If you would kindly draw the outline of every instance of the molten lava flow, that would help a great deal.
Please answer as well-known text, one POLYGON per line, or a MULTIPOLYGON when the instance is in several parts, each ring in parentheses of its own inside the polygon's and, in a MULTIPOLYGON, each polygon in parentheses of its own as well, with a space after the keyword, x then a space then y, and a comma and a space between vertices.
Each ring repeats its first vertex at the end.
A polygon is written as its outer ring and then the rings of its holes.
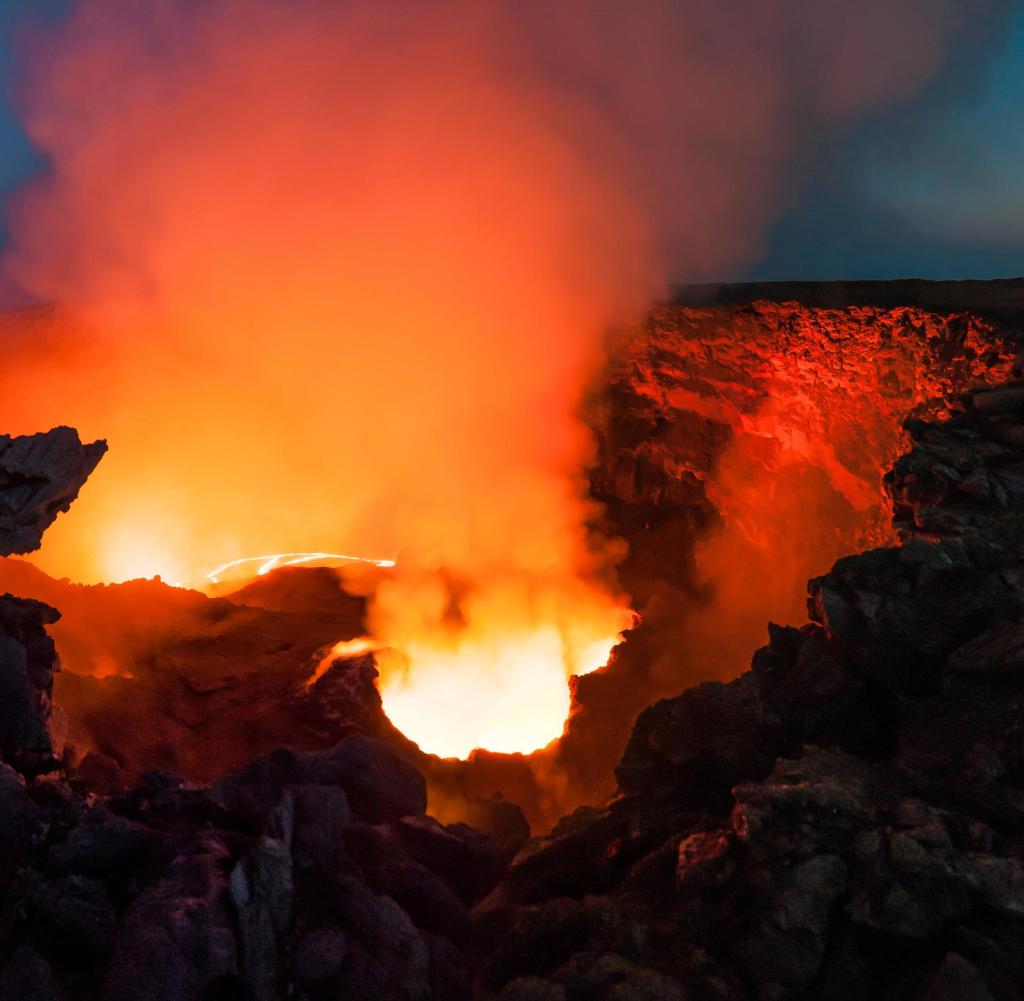
MULTIPOLYGON (((535 594, 515 594, 508 580, 483 592, 455 595, 449 581, 446 586, 436 579, 417 583, 414 602, 398 603, 393 597, 378 605, 372 619, 379 635, 391 638, 391 645, 369 635, 336 643, 324 654, 305 685, 315 684, 336 660, 373 653, 382 676, 381 693, 387 717, 425 751, 445 757, 466 758, 474 749, 526 753, 545 746, 561 734, 569 711, 569 677, 588 673, 606 664, 620 631, 632 623, 632 612, 601 594, 577 585, 579 593, 551 598, 550 587, 538 586, 535 594), (436 601, 440 617, 431 619, 430 602, 436 601)), ((407 578, 397 576, 379 585, 409 594, 407 578)))
POLYGON ((478 643, 462 642, 453 650, 438 649, 428 642, 416 643, 401 653, 385 651, 378 660, 389 678, 381 690, 386 714, 401 731, 413 735, 422 748, 444 757, 466 758, 473 749, 482 748, 500 752, 530 752, 546 745, 561 733, 569 708, 569 692, 564 675, 563 649, 557 629, 540 628, 528 635, 484 638, 478 643))

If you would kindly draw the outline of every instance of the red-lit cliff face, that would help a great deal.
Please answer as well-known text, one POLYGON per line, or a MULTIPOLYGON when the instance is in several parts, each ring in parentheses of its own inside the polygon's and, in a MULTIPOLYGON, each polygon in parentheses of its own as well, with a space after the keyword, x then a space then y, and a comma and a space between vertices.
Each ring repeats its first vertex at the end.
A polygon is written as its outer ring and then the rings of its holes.
POLYGON ((907 307, 826 309, 763 301, 727 308, 665 307, 654 311, 643 325, 614 339, 608 385, 604 388, 600 461, 592 477, 593 492, 607 504, 617 527, 633 545, 622 572, 641 604, 650 600, 653 582, 713 584, 721 591, 732 553, 758 563, 759 590, 777 614, 788 612, 800 591, 786 586, 795 573, 800 587, 813 561, 831 560, 856 545, 880 543, 891 536, 879 479, 898 449, 903 418, 933 412, 935 400, 974 384, 1006 378, 1020 354, 1019 336, 1009 325, 966 313, 941 315, 907 307), (663 544, 682 519, 690 519, 699 531, 684 530, 676 544, 663 544), (685 554, 695 536, 701 536, 694 566, 672 559, 685 554))
MULTIPOLYGON (((608 777, 636 713, 647 704, 703 680, 733 678, 748 666, 751 652, 765 641, 767 622, 804 621, 805 580, 827 570, 841 555, 888 543, 893 539, 880 478, 902 446, 901 422, 908 416, 940 416, 935 399, 1011 377, 1021 356, 1024 326, 1007 306, 943 313, 915 307, 858 305, 823 308, 763 300, 724 307, 665 306, 615 339, 608 379, 598 402, 599 462, 592 474, 592 490, 631 549, 619 572, 644 620, 606 669, 577 680, 575 711, 557 755, 570 786, 591 801, 609 788, 608 777)), ((967 292, 981 301, 990 290, 967 292)))
MULTIPOLYGON (((562 740, 531 756, 480 753, 466 763, 419 762, 431 781, 435 811, 451 817, 498 790, 523 805, 535 826, 547 826, 578 803, 597 801, 612 788, 612 772, 636 714, 649 703, 704 679, 733 677, 748 666, 751 651, 764 641, 766 621, 803 621, 804 581, 826 570, 838 556, 890 540, 880 476, 900 447, 900 423, 907 414, 928 410, 928 399, 1008 377, 1017 361, 1021 339, 1014 324, 972 313, 940 313, 906 307, 816 308, 764 301, 721 308, 664 307, 613 339, 605 382, 594 393, 590 415, 600 442, 591 491, 605 506, 605 525, 630 544, 620 575, 642 618, 608 667, 574 681, 574 711, 562 740)), ((204 780, 288 739, 309 750, 332 741, 341 727, 356 726, 409 748, 387 725, 372 694, 373 668, 346 669, 312 691, 306 685, 325 648, 364 629, 362 605, 345 595, 329 572, 293 568, 272 575, 272 593, 247 590, 216 602, 157 584, 79 588, 20 573, 10 564, 0 570, 0 587, 47 600, 66 612, 53 631, 67 669, 55 686, 81 750, 99 749, 127 775, 156 766, 204 780)))

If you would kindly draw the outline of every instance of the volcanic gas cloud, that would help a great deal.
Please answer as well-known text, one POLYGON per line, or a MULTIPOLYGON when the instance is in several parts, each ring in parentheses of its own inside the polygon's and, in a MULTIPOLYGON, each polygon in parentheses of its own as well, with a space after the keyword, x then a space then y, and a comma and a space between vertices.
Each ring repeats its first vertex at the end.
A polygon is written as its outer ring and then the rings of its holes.
POLYGON ((567 675, 599 666, 629 616, 611 576, 621 548, 587 530, 599 513, 586 498, 584 475, 593 444, 577 413, 586 388, 601 370, 603 333, 658 294, 664 273, 691 280, 716 276, 750 256, 784 192, 784 172, 806 133, 909 93, 939 65, 946 40, 986 4, 925 0, 795 3, 563 3, 175 0, 129 5, 110 0, 81 0, 60 27, 30 36, 23 85, 24 120, 51 164, 10 206, 6 281, 26 298, 57 304, 46 336, 6 342, 0 426, 13 433, 68 423, 111 442, 110 456, 75 513, 51 534, 41 565, 59 575, 107 581, 158 573, 173 581, 249 554, 327 550, 397 560, 397 570, 375 593, 371 627, 380 646, 385 704, 395 723, 429 750, 462 755, 475 746, 528 751, 559 735, 568 707, 567 675))

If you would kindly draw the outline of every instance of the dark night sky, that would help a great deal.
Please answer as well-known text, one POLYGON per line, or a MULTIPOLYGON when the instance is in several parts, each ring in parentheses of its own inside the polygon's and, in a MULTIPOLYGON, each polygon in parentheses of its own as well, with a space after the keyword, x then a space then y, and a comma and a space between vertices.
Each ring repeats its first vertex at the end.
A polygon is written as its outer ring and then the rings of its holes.
MULTIPOLYGON (((723 275, 723 279, 875 279, 899 277, 956 278, 1010 277, 1024 274, 1024 0, 1015 0, 1008 25, 968 59, 956 60, 910 103, 869 119, 807 152, 776 222, 766 238, 761 259, 741 274, 723 275)), ((42 166, 18 125, 9 94, 16 67, 17 25, 27 17, 58 18, 69 0, 0 0, 0 68, 7 84, 0 106, 0 198, 42 166)))

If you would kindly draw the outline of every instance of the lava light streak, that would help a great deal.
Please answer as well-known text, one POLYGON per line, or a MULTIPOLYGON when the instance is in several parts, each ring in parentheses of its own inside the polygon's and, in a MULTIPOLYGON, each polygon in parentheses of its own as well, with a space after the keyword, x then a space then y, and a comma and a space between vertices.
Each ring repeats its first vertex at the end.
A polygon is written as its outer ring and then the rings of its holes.
POLYGON ((254 576, 263 576, 277 568, 319 562, 338 561, 346 563, 359 563, 380 568, 392 568, 397 565, 394 560, 367 558, 353 555, 321 552, 308 552, 304 553, 280 553, 240 558, 229 561, 201 575, 212 584, 219 584, 223 575, 231 570, 245 567, 254 563, 259 564, 254 576))
POLYGON ((371 653, 375 653, 380 649, 380 645, 367 636, 363 636, 350 640, 340 641, 332 646, 320 660, 315 670, 305 683, 305 687, 310 687, 318 681, 337 660, 348 659, 371 653))

